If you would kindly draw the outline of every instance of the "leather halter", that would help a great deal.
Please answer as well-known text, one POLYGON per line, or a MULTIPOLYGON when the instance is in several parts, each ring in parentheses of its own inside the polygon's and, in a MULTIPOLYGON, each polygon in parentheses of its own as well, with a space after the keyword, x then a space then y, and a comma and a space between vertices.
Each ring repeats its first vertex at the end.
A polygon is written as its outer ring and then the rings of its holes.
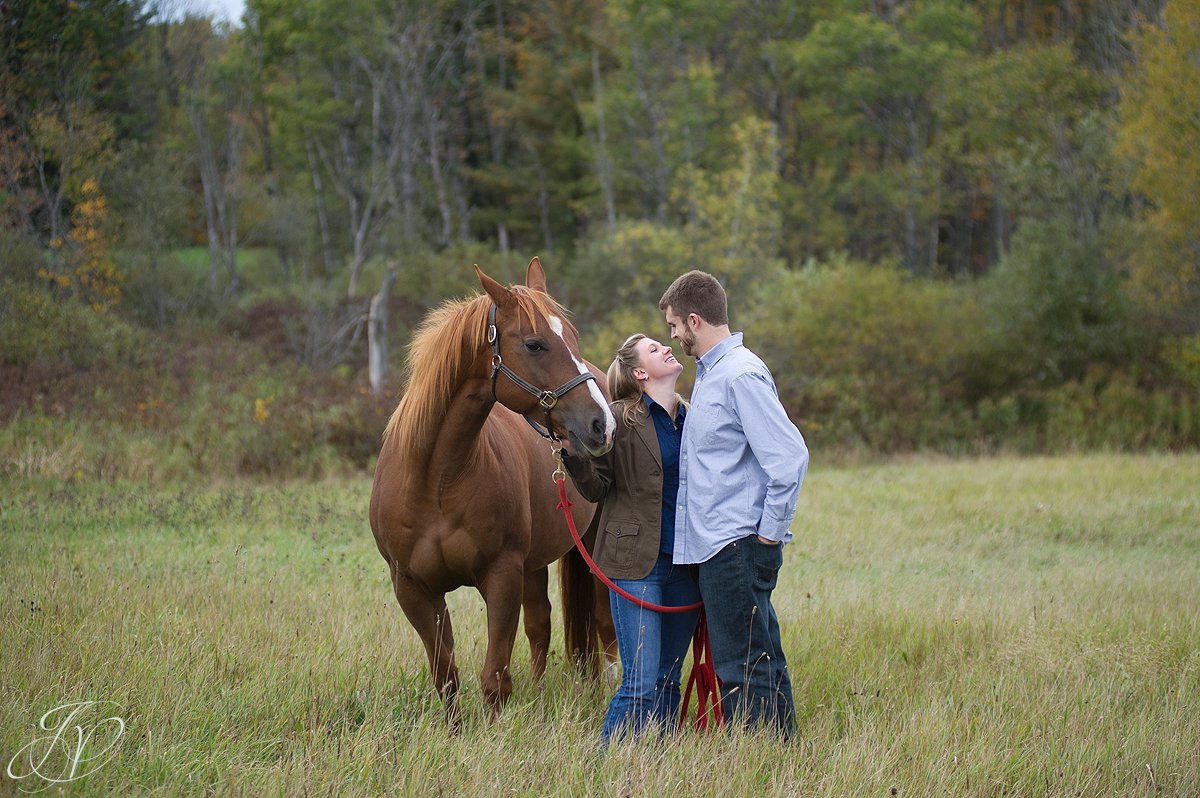
POLYGON ((538 399, 540 405, 545 412, 546 426, 544 432, 535 422, 524 416, 526 420, 539 434, 548 439, 556 441, 560 439, 553 429, 551 421, 551 410, 556 406, 558 399, 575 387, 587 381, 597 379, 590 370, 582 373, 553 390, 539 388, 513 372, 503 361, 500 352, 499 334, 496 325, 497 305, 492 303, 489 310, 487 334, 487 340, 492 349, 491 370, 492 399, 496 400, 496 384, 498 375, 502 373, 518 386, 538 399))

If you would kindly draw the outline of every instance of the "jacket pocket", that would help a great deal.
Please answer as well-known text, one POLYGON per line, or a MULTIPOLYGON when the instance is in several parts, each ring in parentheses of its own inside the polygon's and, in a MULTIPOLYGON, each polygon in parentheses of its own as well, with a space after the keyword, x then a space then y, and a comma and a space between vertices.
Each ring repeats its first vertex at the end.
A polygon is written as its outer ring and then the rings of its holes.
POLYGON ((640 529, 640 523, 624 520, 612 520, 605 525, 605 544, 601 552, 603 559, 611 563, 615 566, 626 567, 632 564, 637 551, 640 529))

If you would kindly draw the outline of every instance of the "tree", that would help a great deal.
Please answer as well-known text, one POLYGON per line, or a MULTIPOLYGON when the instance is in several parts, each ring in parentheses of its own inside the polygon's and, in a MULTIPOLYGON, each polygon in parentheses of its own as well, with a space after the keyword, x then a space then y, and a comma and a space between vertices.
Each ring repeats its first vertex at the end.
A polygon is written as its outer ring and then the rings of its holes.
POLYGON ((937 264, 940 216, 948 204, 941 181, 944 162, 938 157, 941 132, 935 111, 944 81, 977 47, 978 35, 976 16, 958 3, 935 2, 882 6, 877 13, 854 13, 840 7, 831 16, 816 23, 810 35, 786 48, 777 48, 806 99, 802 112, 803 127, 797 144, 809 150, 807 157, 816 160, 802 189, 816 198, 816 204, 837 207, 849 220, 833 237, 814 230, 811 249, 844 247, 867 260, 896 255, 913 272, 931 272, 937 264))
POLYGON ((147 20, 141 0, 99 0, 82 4, 65 0, 11 0, 4 5, 0 37, 0 126, 12 132, 6 138, 6 148, 26 147, 19 160, 33 165, 28 176, 33 178, 36 194, 18 190, 14 196, 24 204, 37 196, 37 207, 23 206, 19 215, 36 229, 46 243, 65 240, 72 203, 81 201, 84 183, 98 178, 105 165, 111 162, 114 129, 131 127, 121 124, 132 112, 128 105, 129 84, 138 74, 131 68, 138 55, 134 45, 147 20))
POLYGON ((734 98, 721 92, 719 70, 704 44, 736 13, 733 7, 715 0, 675 0, 663 3, 647 3, 636 0, 621 0, 608 4, 609 23, 614 33, 615 51, 619 66, 605 86, 604 111, 608 118, 621 121, 613 148, 618 212, 660 223, 667 222, 672 193, 682 171, 690 166, 720 168, 733 158, 727 118, 734 98))
POLYGON ((200 178, 209 258, 209 291, 215 295, 221 292, 220 277, 222 270, 227 275, 227 291, 238 292, 237 252, 239 244, 239 213, 243 187, 243 164, 251 81, 234 43, 228 37, 213 30, 209 19, 189 17, 172 29, 169 44, 171 59, 184 80, 179 89, 179 97, 191 134, 191 144, 200 178))
POLYGON ((946 79, 936 118, 942 132, 939 148, 948 179, 957 180, 955 206, 949 221, 959 233, 941 255, 950 273, 983 273, 1004 258, 1017 219, 1058 210, 1052 206, 1027 207, 1024 202, 1037 202, 1038 196, 1025 192, 1019 196, 1017 185, 1031 149, 1053 150, 1072 139, 1063 132, 1075 129, 1092 109, 1103 107, 1112 84, 1080 65, 1068 45, 1024 46, 1000 51, 964 62, 946 79))
POLYGON ((685 251, 688 262, 719 277, 733 290, 748 287, 751 280, 769 275, 782 264, 779 258, 781 223, 778 183, 779 145, 774 130, 767 122, 748 116, 734 126, 732 131, 737 159, 726 168, 705 170, 694 167, 683 170, 673 199, 685 221, 683 233, 689 247, 685 251))
POLYGON ((1173 0, 1166 5, 1160 25, 1147 25, 1135 42, 1136 64, 1122 88, 1119 150, 1133 163, 1132 187, 1145 200, 1139 216, 1147 245, 1134 255, 1133 286, 1146 305, 1156 307, 1170 330, 1182 333, 1200 331, 1200 201, 1197 197, 1200 173, 1200 84, 1194 78, 1200 58, 1200 4, 1173 0))
POLYGON ((1015 200, 1028 214, 1019 221, 1011 247, 984 283, 990 354, 982 356, 980 382, 1007 389, 1023 383, 1050 385, 1083 377, 1090 366, 1103 363, 1114 365, 1129 359, 1135 343, 1133 320, 1121 289, 1120 277, 1130 240, 1128 219, 1114 182, 1110 116, 1094 113, 1065 128, 1047 145, 1029 141, 1011 178, 1015 200))

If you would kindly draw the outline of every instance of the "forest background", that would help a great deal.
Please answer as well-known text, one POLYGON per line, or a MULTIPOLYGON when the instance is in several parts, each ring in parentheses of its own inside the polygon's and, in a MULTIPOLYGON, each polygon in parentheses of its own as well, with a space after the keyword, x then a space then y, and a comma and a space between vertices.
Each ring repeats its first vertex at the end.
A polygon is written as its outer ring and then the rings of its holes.
POLYGON ((953 454, 1196 449, 1200 438, 1200 4, 1183 0, 761 0, 487 0, 250 0, 237 26, 134 0, 3 0, 0 38, 0 476, 161 480, 242 474, 311 477, 368 470, 403 383, 403 346, 424 313, 443 299, 477 289, 472 262, 504 281, 519 281, 532 254, 548 268, 552 292, 572 310, 586 356, 603 367, 622 338, 636 329, 667 337, 655 302, 672 277, 692 267, 718 274, 729 290, 733 325, 773 368, 784 404, 822 459, 932 450, 953 454))

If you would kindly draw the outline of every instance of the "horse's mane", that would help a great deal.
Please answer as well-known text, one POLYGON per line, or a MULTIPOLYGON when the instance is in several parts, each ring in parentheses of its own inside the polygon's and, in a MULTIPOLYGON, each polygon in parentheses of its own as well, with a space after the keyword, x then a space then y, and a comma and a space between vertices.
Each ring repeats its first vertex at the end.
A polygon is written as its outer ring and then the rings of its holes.
MULTIPOLYGON (((457 388, 465 377, 465 372, 488 344, 486 340, 488 316, 491 300, 486 294, 468 298, 447 301, 428 314, 415 331, 409 345, 408 368, 409 374, 402 398, 389 420, 383 436, 385 443, 393 439, 406 450, 410 451, 439 424, 448 410, 457 388)), ((569 328, 570 324, 560 305, 546 293, 515 285, 511 290, 519 308, 536 332, 539 318, 557 315, 569 328)))

